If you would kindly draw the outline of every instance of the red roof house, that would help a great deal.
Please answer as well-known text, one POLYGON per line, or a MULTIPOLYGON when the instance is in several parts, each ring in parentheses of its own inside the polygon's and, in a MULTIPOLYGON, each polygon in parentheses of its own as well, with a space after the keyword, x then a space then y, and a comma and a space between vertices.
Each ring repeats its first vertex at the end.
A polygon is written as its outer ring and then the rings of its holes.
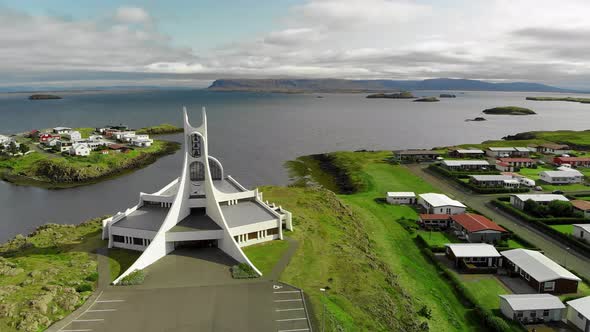
POLYGON ((463 238, 470 242, 481 242, 496 243, 501 240, 503 234, 508 233, 505 229, 484 216, 471 213, 464 213, 466 214, 451 215, 452 226, 455 230, 456 235, 460 238, 463 238))
POLYGON ((528 167, 532 166, 535 162, 535 160, 530 158, 499 158, 500 163, 506 163, 510 165, 511 166, 528 167))
POLYGON ((555 157, 553 161, 556 165, 568 164, 575 167, 590 167, 590 157, 555 157))
POLYGON ((420 214, 419 216, 420 218, 420 222, 419 220, 420 225, 426 228, 436 227, 437 228, 445 228, 449 227, 450 215, 446 214, 420 214))
POLYGON ((55 138, 56 139, 60 139, 61 137, 60 135, 56 135, 48 133, 43 133, 38 136, 39 138, 39 142, 46 142, 50 140, 55 138))

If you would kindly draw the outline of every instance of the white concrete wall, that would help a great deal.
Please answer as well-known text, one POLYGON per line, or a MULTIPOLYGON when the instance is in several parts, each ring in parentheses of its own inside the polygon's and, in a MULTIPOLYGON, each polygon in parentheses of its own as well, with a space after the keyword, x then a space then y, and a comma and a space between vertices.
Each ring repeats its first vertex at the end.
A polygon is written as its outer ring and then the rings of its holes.
POLYGON ((167 232, 165 237, 167 242, 182 241, 193 241, 200 240, 219 239, 223 239, 223 230, 211 230, 209 231, 196 231, 192 232, 188 231, 180 232, 167 232))
POLYGON ((573 236, 579 239, 584 240, 590 242, 590 232, 586 231, 583 229, 579 227, 574 226, 573 231, 573 236))
POLYGON ((416 198, 415 197, 409 198, 411 197, 388 197, 390 196, 386 197, 386 201, 390 204, 412 204, 415 202, 416 198))
POLYGON ((578 311, 575 310, 575 309, 568 305, 567 308, 567 321, 572 324, 579 328, 581 331, 585 331, 586 323, 586 321, 589 319, 584 317, 580 318, 578 315, 578 311))

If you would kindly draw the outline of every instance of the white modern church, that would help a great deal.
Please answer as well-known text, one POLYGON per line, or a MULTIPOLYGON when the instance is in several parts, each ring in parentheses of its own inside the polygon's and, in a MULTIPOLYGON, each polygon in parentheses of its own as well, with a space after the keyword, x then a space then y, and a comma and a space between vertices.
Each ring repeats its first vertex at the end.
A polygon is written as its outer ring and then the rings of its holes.
POLYGON ((250 264, 261 276, 260 271, 253 265, 242 251, 241 247, 283 238, 283 229, 292 230, 292 222, 291 213, 281 207, 263 201, 262 194, 258 189, 248 190, 230 176, 225 174, 221 163, 215 158, 209 155, 206 112, 203 107, 201 126, 193 127, 189 122, 187 112, 184 107, 184 160, 181 176, 153 194, 140 193, 139 204, 102 221, 104 239, 108 239, 108 246, 143 251, 139 258, 113 282, 116 283, 133 271, 143 269, 180 247, 184 246, 197 247, 217 247, 238 262, 250 264))

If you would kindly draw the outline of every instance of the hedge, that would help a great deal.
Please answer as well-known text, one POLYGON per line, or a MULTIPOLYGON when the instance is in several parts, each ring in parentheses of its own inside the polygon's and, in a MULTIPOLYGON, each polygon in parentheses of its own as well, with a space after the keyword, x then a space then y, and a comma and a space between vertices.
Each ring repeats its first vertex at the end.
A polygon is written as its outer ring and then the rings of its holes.
POLYGON ((245 263, 240 263, 240 264, 232 266, 231 268, 231 272, 232 278, 237 279, 241 279, 258 278, 259 276, 256 272, 249 264, 245 263))
POLYGON ((117 284, 121 286, 134 285, 138 285, 143 284, 145 277, 145 273, 141 270, 134 270, 133 272, 121 279, 121 281, 117 284))
POLYGON ((540 218, 534 217, 519 209, 514 207, 509 203, 505 200, 500 200, 499 198, 494 201, 498 201, 494 204, 498 204, 502 205, 504 210, 512 214, 517 216, 525 221, 538 223, 539 222, 543 223, 547 225, 562 225, 578 223, 584 224, 585 223, 589 223, 588 219, 583 218, 571 217, 552 217, 540 218))
MULTIPOLYGON (((544 222, 548 218, 536 219, 515 208, 510 205, 508 205, 497 199, 492 200, 492 204, 504 211, 516 217, 558 241, 562 242, 573 248, 586 256, 590 256, 590 245, 576 239, 569 235, 564 234, 550 227, 548 223, 544 222)), ((588 220, 582 220, 582 223, 588 223, 588 220)), ((565 222, 562 224, 570 224, 574 222, 565 222)), ((565 219, 563 218, 550 218, 553 219, 565 219)), ((580 219, 573 218, 568 218, 578 220, 580 219)), ((555 222, 554 225, 560 224, 555 222)))
POLYGON ((491 331, 498 332, 512 332, 513 330, 507 322, 502 318, 497 316, 491 311, 480 306, 477 302, 476 298, 463 284, 461 280, 445 266, 438 261, 432 251, 428 247, 427 243, 420 237, 416 237, 416 242, 421 252, 430 260, 440 273, 443 278, 452 288, 467 308, 473 309, 483 326, 491 331))
MULTIPOLYGON (((435 172, 440 174, 453 180, 457 183, 477 193, 484 194, 514 193, 522 193, 531 191, 527 188, 495 188, 479 187, 467 182, 461 181, 460 178, 466 178, 474 174, 462 172, 451 172, 439 166, 435 165, 430 165, 429 168, 435 172)), ((496 175, 499 173, 497 172, 492 173, 488 172, 477 172, 477 174, 486 175, 496 175)))

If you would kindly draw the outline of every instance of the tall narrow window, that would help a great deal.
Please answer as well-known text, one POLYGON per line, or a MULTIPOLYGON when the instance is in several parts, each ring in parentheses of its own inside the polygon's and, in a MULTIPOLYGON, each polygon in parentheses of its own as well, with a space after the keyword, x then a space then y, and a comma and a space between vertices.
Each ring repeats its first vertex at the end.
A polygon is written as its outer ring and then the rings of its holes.
POLYGON ((203 181, 205 178, 205 169, 204 164, 198 161, 197 161, 190 163, 190 169, 189 167, 190 175, 190 180, 193 181, 203 181))
POLYGON ((191 143, 190 149, 190 153, 192 157, 197 158, 201 156, 202 154, 202 146, 201 135, 195 133, 190 135, 190 145, 191 143))

